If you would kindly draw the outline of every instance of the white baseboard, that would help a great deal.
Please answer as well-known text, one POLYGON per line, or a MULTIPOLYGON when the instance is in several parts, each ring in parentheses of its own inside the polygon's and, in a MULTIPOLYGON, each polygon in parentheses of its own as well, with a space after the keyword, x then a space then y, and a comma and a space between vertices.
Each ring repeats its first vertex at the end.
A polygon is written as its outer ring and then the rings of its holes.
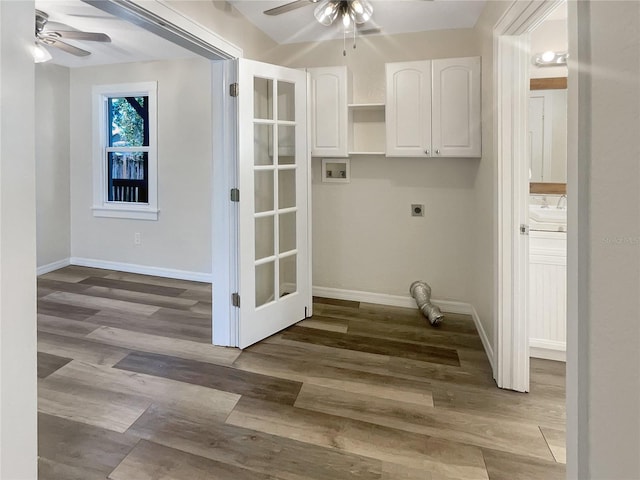
MULTIPOLYGON (((393 295, 359 291, 338 289, 334 288, 314 286, 312 289, 314 296, 367 303, 410 308, 417 308, 415 300, 410 296, 393 295)), ((477 312, 471 304, 463 302, 433 299, 432 302, 440 308, 443 312, 470 315, 473 320, 483 345, 484 349, 493 370, 494 368, 494 353, 486 333, 483 327, 477 312)))
POLYGON ((471 314, 475 325, 479 335, 486 354, 490 364, 493 372, 495 372, 495 361, 494 352, 491 344, 477 312, 474 306, 470 305, 472 312, 471 314))
POLYGON ((70 265, 70 258, 65 258, 48 264, 37 267, 36 274, 39 276, 65 267, 70 265))
POLYGON ((530 345, 530 357, 566 362, 566 343, 564 342, 539 339, 530 339, 529 343, 530 345))
POLYGON ((360 291, 348 290, 326 287, 313 286, 312 291, 314 296, 343 300, 354 301, 384 305, 412 308, 416 306, 415 301, 412 297, 408 296, 392 295, 360 291))
POLYGON ((210 283, 212 282, 212 275, 209 273, 204 273, 165 268, 117 262, 78 257, 71 257, 70 264, 74 265, 112 270, 122 271, 123 272, 177 279, 210 283))

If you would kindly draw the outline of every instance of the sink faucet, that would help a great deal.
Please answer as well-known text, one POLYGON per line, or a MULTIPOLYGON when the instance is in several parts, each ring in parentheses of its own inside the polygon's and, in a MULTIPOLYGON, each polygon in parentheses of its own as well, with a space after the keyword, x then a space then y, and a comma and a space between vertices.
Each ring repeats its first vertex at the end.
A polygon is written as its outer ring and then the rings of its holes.
POLYGON ((549 206, 548 204, 547 197, 545 196, 543 196, 541 200, 541 208, 545 209, 550 207, 549 206))
POLYGON ((556 208, 558 209, 562 209, 566 208, 567 197, 566 194, 562 194, 564 195, 561 195, 558 201, 556 208))

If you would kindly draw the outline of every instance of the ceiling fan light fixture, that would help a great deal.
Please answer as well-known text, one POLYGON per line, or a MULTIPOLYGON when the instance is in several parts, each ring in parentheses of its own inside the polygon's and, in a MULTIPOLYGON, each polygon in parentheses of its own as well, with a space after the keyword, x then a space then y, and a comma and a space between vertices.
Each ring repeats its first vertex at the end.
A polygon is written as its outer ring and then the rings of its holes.
POLYGON ((334 22, 338 15, 340 11, 340 1, 332 0, 325 0, 315 8, 314 15, 317 21, 323 25, 330 26, 334 22))
POLYGON ((35 63, 43 63, 48 61, 52 59, 52 56, 48 50, 43 46, 36 41, 32 49, 32 55, 35 63))
POLYGON ((372 16, 373 12, 373 7, 368 0, 352 0, 349 5, 349 13, 355 23, 360 24, 364 23, 370 20, 372 16))
POLYGON ((345 29, 347 29, 350 27, 351 23, 351 15, 346 12, 343 12, 342 17, 342 22, 345 29))

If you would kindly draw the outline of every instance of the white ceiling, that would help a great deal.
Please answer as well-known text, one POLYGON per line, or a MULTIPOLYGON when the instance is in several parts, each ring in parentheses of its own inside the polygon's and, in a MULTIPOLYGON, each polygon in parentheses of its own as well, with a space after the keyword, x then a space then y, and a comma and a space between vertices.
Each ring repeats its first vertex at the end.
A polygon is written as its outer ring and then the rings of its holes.
MULTIPOLYGON (((485 5, 485 0, 370 0, 374 10, 372 20, 358 28, 365 29, 379 27, 382 35, 445 29, 471 28, 475 25, 485 5)), ((251 22, 279 44, 317 41, 342 38, 343 30, 335 23, 330 27, 321 26, 315 19, 313 14, 315 6, 310 1, 309 5, 277 16, 264 15, 262 11, 288 3, 291 0, 227 0, 235 7, 251 22)))
MULTIPOLYGON (((109 14, 79 0, 35 0, 36 8, 49 14, 49 22, 45 30, 66 29, 106 33, 112 38, 112 43, 69 41, 67 42, 93 53, 87 57, 77 57, 53 47, 45 47, 53 56, 52 63, 69 67, 75 67, 193 57, 197 55, 137 26, 109 14)), ((366 29, 379 27, 382 35, 455 28, 470 28, 474 26, 485 4, 485 0, 372 0, 374 11, 372 20, 359 28, 366 29)), ((278 43, 292 43, 343 38, 343 30, 339 26, 325 27, 316 22, 313 15, 314 5, 310 2, 308 6, 273 17, 262 14, 264 10, 285 4, 290 0, 227 0, 255 25, 278 43)))
POLYGON ((168 59, 196 57, 197 55, 137 26, 113 16, 78 0, 35 0, 36 8, 43 11, 49 15, 49 22, 44 30, 52 30, 56 28, 68 30, 77 30, 106 33, 112 38, 112 43, 106 43, 68 40, 68 43, 92 52, 91 56, 83 57, 77 57, 53 47, 45 47, 53 56, 52 63, 68 67, 76 67, 168 59))

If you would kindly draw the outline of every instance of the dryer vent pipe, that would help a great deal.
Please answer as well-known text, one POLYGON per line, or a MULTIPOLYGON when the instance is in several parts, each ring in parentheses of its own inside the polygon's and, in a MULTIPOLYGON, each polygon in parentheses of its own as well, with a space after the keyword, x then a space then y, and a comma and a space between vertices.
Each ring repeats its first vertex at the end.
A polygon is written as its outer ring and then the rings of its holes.
POLYGON ((436 326, 440 324, 445 317, 438 307, 431 303, 431 288, 426 282, 420 281, 414 281, 410 287, 410 294, 416 301, 418 307, 429 321, 431 325, 436 326))

